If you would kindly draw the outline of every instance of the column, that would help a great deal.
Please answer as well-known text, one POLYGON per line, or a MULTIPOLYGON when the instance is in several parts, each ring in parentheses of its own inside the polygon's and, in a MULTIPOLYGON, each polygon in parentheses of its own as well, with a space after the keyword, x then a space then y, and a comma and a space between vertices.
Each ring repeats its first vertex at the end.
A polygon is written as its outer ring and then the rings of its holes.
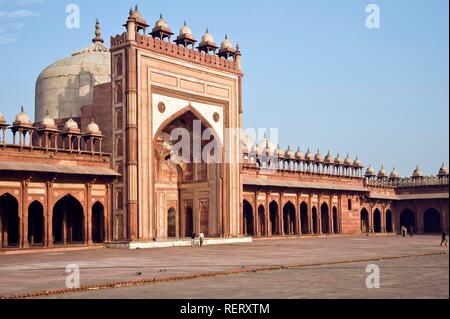
POLYGON ((53 220, 52 201, 52 183, 48 182, 46 184, 46 206, 45 223, 46 227, 45 238, 45 246, 48 247, 52 247, 54 243, 53 240, 53 229, 52 224, 53 220))
POLYGON ((20 242, 19 247, 23 248, 27 248, 29 247, 28 238, 28 211, 26 205, 28 190, 28 181, 22 181, 22 198, 21 203, 19 206, 19 216, 21 220, 20 233, 20 242))
POLYGON ((373 204, 370 204, 369 213, 369 233, 372 233, 373 225, 374 227, 373 211, 373 204))
POLYGON ((381 231, 382 233, 386 233, 386 206, 384 205, 382 205, 381 218, 381 231))
POLYGON ((282 193, 279 193, 278 212, 278 232, 279 236, 283 236, 284 233, 283 230, 282 205, 282 197, 283 197, 282 193))
POLYGON ((92 195, 91 197, 92 184, 90 183, 86 183, 85 192, 85 214, 84 212, 85 220, 85 236, 84 240, 86 244, 91 245, 93 244, 92 235, 92 199, 91 201, 92 195))
POLYGON ((318 197, 318 201, 317 216, 318 234, 321 235, 323 234, 322 229, 321 209, 321 194, 319 194, 318 197))
POLYGON ((329 206, 329 234, 334 234, 334 226, 333 209, 333 197, 334 196, 330 195, 329 206))
POLYGON ((271 236, 271 230, 269 226, 270 222, 270 210, 269 203, 270 193, 268 192, 266 192, 266 196, 265 201, 266 205, 265 206, 265 222, 266 232, 266 236, 271 236))
POLYGON ((308 205, 308 234, 312 235, 313 234, 314 234, 313 224, 312 217, 312 203, 311 194, 309 194, 308 205))

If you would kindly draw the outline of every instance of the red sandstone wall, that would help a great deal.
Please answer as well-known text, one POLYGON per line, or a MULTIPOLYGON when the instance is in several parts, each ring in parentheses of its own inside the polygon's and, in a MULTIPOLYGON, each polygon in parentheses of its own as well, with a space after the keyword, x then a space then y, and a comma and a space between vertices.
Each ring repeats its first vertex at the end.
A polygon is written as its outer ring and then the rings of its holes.
POLYGON ((98 124, 103 135, 105 136, 102 142, 102 151, 108 153, 113 153, 113 125, 112 102, 111 82, 101 84, 94 87, 94 99, 93 106, 86 106, 81 109, 81 127, 83 132, 92 119, 98 124))

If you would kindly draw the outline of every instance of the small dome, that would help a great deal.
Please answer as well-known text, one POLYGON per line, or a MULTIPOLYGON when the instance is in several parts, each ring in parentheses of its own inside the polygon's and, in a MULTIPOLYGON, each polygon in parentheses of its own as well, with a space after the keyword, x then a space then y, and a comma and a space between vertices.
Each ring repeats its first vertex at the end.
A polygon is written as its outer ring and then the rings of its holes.
POLYGON ((360 168, 363 167, 362 161, 360 160, 359 159, 357 156, 353 164, 355 168, 356 167, 360 168))
POLYGON ((144 21, 143 17, 139 10, 137 6, 136 5, 134 10, 131 9, 130 11, 130 15, 129 18, 135 19, 137 21, 144 21))
POLYGON ((323 156, 321 155, 320 150, 318 150, 315 156, 315 161, 318 162, 323 162, 324 160, 323 156))
POLYGON ((314 160, 314 156, 310 150, 308 148, 308 150, 305 156, 305 160, 308 161, 312 161, 314 160))
POLYGON ((223 41, 221 45, 220 50, 223 51, 227 50, 234 51, 234 48, 232 42, 229 40, 227 35, 225 35, 225 39, 223 41))
POLYGON ((101 132, 99 127, 98 124, 95 123, 93 119, 89 125, 88 123, 87 129, 87 133, 97 135, 101 135, 101 132))
MULTIPOLYGON (((443 176, 447 176, 449 175, 449 171, 447 167, 445 167, 445 164, 442 164, 441 168, 440 168, 438 176, 443 177, 443 176)), ((1 120, 1 115, 0 117, 0 122, 1 120)))
POLYGON ((325 160, 326 163, 331 163, 333 162, 333 158, 329 150, 328 152, 324 160, 325 160))
POLYGON ((51 118, 48 113, 47 113, 46 117, 43 118, 41 122, 41 125, 46 126, 55 126, 55 122, 54 119, 51 118))
POLYGON ((294 158, 294 154, 289 145, 288 148, 285 153, 285 157, 288 159, 292 159, 294 158))
POLYGON ((275 144, 271 143, 270 139, 268 138, 266 134, 265 134, 263 139, 260 141, 259 145, 259 149, 262 150, 266 150, 267 148, 267 152, 265 151, 264 151, 265 153, 274 154, 275 150, 275 144))
POLYGON ((413 173, 412 177, 415 178, 419 178, 423 177, 423 174, 421 170, 418 165, 417 166, 413 173))
POLYGON ((352 166, 353 165, 353 161, 350 157, 348 153, 347 156, 344 162, 344 164, 348 166, 352 166))
POLYGON ((343 164, 344 162, 344 161, 341 157, 339 153, 338 153, 335 159, 335 163, 338 164, 343 164))
POLYGON ((78 130, 78 126, 77 122, 75 122, 71 117, 65 124, 64 128, 66 129, 64 130, 78 130))
POLYGON ((155 28, 168 29, 170 29, 169 25, 167 23, 164 19, 161 13, 160 17, 155 24, 155 28))
POLYGON ((266 145, 264 149, 264 155, 271 156, 272 156, 274 152, 273 147, 272 148, 268 140, 266 141, 266 145))
POLYGON ((276 151, 276 154, 278 158, 283 157, 284 153, 283 150, 279 144, 278 147, 276 151))
POLYGON ((16 115, 15 119, 15 123, 22 124, 27 124, 27 125, 31 124, 30 118, 28 114, 25 113, 23 107, 21 108, 21 112, 16 115))
POLYGON ((302 152, 300 148, 300 146, 295 154, 295 158, 298 160, 303 161, 305 159, 305 155, 302 152))
POLYGON ((206 44, 215 45, 215 41, 212 35, 209 32, 207 27, 206 31, 201 40, 201 45, 206 44))
POLYGON ((390 179, 392 180, 399 179, 400 177, 400 176, 395 167, 394 167, 392 172, 390 174, 390 179))
POLYGON ((366 178, 367 177, 372 177, 376 176, 376 175, 375 171, 371 165, 370 164, 365 173, 366 178))
POLYGON ((192 31, 188 26, 185 20, 184 24, 180 30, 179 35, 180 38, 187 38, 193 40, 195 40, 195 36, 194 38, 192 31))
POLYGON ((378 177, 379 179, 383 179, 388 177, 386 170, 385 171, 384 167, 383 165, 378 173, 378 177))

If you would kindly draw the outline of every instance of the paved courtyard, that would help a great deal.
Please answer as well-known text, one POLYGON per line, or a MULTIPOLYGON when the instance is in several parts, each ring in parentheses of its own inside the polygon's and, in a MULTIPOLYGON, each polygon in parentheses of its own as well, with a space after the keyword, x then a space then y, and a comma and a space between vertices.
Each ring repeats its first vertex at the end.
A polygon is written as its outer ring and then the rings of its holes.
POLYGON ((113 282, 120 282, 203 273, 262 268, 263 271, 216 276, 189 280, 164 282, 155 284, 78 292, 67 294, 46 296, 50 298, 177 298, 183 299, 192 298, 400 298, 449 298, 449 269, 448 248, 439 247, 440 236, 417 236, 410 238, 387 236, 374 237, 359 236, 355 237, 337 237, 267 240, 260 240, 250 244, 219 246, 209 246, 201 248, 177 248, 135 251, 102 249, 94 250, 0 256, 0 297, 39 291, 65 288, 67 275, 65 271, 67 264, 80 265, 81 286, 102 285, 113 282), (366 266, 374 263, 380 267, 380 289, 366 289, 366 266), (285 266, 280 269, 268 270, 263 269, 272 266, 285 266))

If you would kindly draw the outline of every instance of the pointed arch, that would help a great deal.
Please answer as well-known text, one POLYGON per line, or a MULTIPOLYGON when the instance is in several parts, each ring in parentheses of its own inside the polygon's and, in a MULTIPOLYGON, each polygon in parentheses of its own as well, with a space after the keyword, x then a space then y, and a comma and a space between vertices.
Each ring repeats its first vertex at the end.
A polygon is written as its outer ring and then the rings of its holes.
POLYGON ((34 201, 29 205, 28 210, 28 241, 30 245, 43 245, 44 241, 44 208, 42 204, 38 201, 34 201))
POLYGON ((284 205, 283 210, 283 216, 284 234, 287 235, 293 235, 295 234, 296 226, 296 210, 294 204, 290 201, 289 201, 284 205))
POLYGON ((0 247, 18 247, 20 242, 20 230, 19 207, 19 203, 15 196, 14 196, 9 193, 3 193, 0 197, 0 247))
POLYGON ((84 212, 81 203, 76 198, 69 194, 67 194, 60 198, 55 204, 53 208, 53 218, 52 222, 53 232, 53 240, 55 244, 77 243, 81 243, 85 242, 84 212))
POLYGON ((93 205, 92 210, 91 222, 92 224, 92 239, 94 243, 103 243, 105 240, 104 225, 105 227, 104 209, 104 205, 100 202, 98 201, 93 205))

